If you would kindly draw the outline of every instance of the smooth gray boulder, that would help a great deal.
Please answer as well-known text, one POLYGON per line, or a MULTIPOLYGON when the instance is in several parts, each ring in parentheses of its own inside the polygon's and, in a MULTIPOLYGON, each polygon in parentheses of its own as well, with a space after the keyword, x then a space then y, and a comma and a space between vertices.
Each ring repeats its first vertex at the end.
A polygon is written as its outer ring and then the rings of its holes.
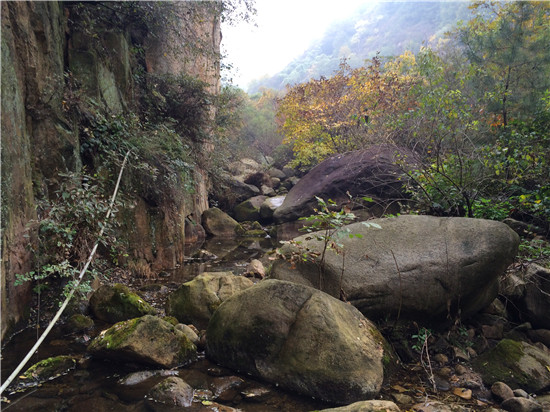
POLYGON ((401 199, 405 198, 403 186, 403 167, 413 162, 414 156, 413 152, 391 145, 377 145, 366 149, 335 155, 325 160, 296 182, 289 191, 282 205, 274 212, 274 220, 278 223, 293 221, 313 213, 313 209, 317 207, 315 196, 325 199, 331 199, 340 205, 349 202, 349 195, 356 199, 365 196, 374 197, 390 202, 396 199, 401 199))
POLYGON ((224 366, 249 374, 305 395, 340 404, 344 404, 373 398, 379 393, 384 377, 384 369, 389 370, 394 363, 393 352, 375 326, 353 307, 313 288, 277 280, 266 280, 233 296, 222 303, 212 317, 207 330, 207 357, 224 366))
POLYGON ((212 315, 222 302, 234 294, 252 286, 253 282, 249 278, 242 276, 237 276, 230 272, 204 272, 196 277, 192 280, 183 284, 176 290, 169 295, 166 305, 166 311, 167 315, 176 317, 181 323, 191 323, 199 327, 206 327, 212 315))
POLYGON ((186 336, 173 325, 155 316, 147 315, 142 317, 120 322, 99 334, 90 344, 87 349, 94 357, 112 359, 117 361, 136 362, 166 368, 170 368, 187 363, 196 358, 197 348, 186 336))
MULTIPOLYGON (((408 215, 394 218, 370 220, 382 228, 366 227, 361 221, 344 227, 351 234, 360 234, 362 238, 344 236, 340 238, 345 257, 328 248, 326 254, 322 277, 322 290, 336 297, 340 297, 342 290, 348 301, 356 307, 366 316, 372 319, 388 318, 439 323, 453 318, 459 314, 464 318, 488 306, 497 296, 499 279, 513 260, 518 248, 519 236, 503 223, 488 220, 408 215)), ((293 239, 301 244, 287 244, 279 250, 288 259, 275 261, 269 274, 271 278, 291 281, 315 287, 320 287, 320 258, 323 247, 322 242, 314 239, 309 234, 293 239), (301 257, 305 253, 310 257, 305 263, 301 257), (292 255, 296 261, 290 262, 292 255)))

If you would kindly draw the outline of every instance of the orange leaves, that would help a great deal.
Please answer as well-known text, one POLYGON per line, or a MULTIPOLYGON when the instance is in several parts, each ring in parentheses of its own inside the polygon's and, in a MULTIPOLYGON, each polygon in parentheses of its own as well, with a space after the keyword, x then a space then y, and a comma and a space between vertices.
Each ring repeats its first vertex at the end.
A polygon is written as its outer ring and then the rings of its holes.
POLYGON ((410 103, 409 93, 412 85, 411 77, 399 74, 397 70, 384 70, 379 58, 374 58, 369 66, 353 69, 345 63, 341 64, 339 70, 330 78, 313 79, 306 83, 300 84, 288 89, 287 94, 280 102, 278 116, 281 125, 280 130, 285 135, 285 142, 293 144, 297 162, 302 164, 313 161, 321 161, 323 156, 364 147, 370 141, 381 141, 370 135, 387 136, 385 129, 391 127, 390 117, 406 109, 410 103))

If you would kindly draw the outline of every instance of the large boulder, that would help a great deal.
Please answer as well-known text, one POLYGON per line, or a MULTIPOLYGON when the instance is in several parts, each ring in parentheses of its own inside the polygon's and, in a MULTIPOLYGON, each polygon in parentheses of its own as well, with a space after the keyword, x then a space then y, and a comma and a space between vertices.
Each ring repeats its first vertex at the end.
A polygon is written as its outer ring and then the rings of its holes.
POLYGON ((233 211, 236 220, 240 222, 249 221, 256 221, 260 220, 260 208, 266 199, 266 196, 261 195, 259 196, 255 196, 242 202, 235 207, 233 211))
POLYGON ((312 396, 332 403, 345 404, 374 397, 379 393, 384 377, 384 367, 393 364, 393 355, 386 342, 374 325, 353 307, 313 288, 284 281, 266 280, 233 296, 222 303, 212 317, 207 330, 207 356, 222 365, 246 373, 308 396, 312 396))
POLYGON ((230 238, 231 237, 235 237, 243 234, 244 230, 240 224, 224 212, 218 208, 213 207, 204 211, 202 215, 202 225, 207 233, 213 236, 230 238))
POLYGON ((315 167, 297 182, 288 193, 282 205, 274 212, 274 220, 280 223, 296 220, 301 217, 310 215, 317 204, 315 196, 325 199, 329 198, 340 204, 349 202, 349 195, 355 198, 367 196, 389 201, 403 198, 403 164, 409 164, 414 158, 414 153, 391 145, 377 145, 364 150, 355 151, 330 157, 315 167))
POLYGON ((90 298, 90 309, 96 318, 109 323, 114 323, 129 319, 143 316, 147 314, 155 314, 156 312, 154 308, 126 286, 121 284, 116 284, 112 285, 102 285, 94 292, 90 298))
POLYGON ((167 368, 171 368, 195 360, 197 350, 196 346, 188 339, 186 335, 170 323, 154 316, 147 315, 140 318, 131 319, 123 322, 119 322, 103 332, 91 342, 87 349, 94 357, 114 359, 118 361, 135 362, 167 368))
POLYGON ((504 382, 513 389, 523 389, 530 393, 537 393, 550 387, 550 351, 545 346, 543 349, 525 342, 504 339, 498 343, 495 347, 479 356, 473 361, 472 365, 475 370, 481 374, 484 383, 489 386, 497 382, 504 382))
POLYGON ((222 302, 234 294, 249 287, 253 286, 253 282, 248 278, 241 276, 237 276, 229 272, 204 272, 196 277, 192 280, 183 284, 168 297, 166 305, 166 311, 167 315, 173 316, 183 323, 191 323, 201 327, 205 327, 214 312, 222 302))
POLYGON ((345 256, 329 248, 326 252, 324 264, 320 273, 323 242, 316 240, 310 235, 299 236, 280 250, 288 258, 275 261, 270 276, 275 279, 287 280, 317 287, 322 283, 322 290, 338 298, 343 293, 351 303, 370 319, 396 318, 438 323, 459 315, 466 317, 488 306, 497 296, 499 279, 513 260, 518 248, 519 236, 503 223, 488 220, 405 215, 393 218, 371 220, 381 228, 367 227, 362 221, 341 228, 342 233, 358 235, 362 238, 343 236, 339 239, 345 256), (304 253, 309 257, 306 262, 300 258, 304 253), (290 261, 293 256, 298 258, 295 263, 290 261))

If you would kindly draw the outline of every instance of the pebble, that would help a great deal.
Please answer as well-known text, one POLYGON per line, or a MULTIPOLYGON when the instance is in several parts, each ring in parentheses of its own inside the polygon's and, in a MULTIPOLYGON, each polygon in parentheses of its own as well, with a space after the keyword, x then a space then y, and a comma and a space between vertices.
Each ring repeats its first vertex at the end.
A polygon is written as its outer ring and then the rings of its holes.
POLYGON ((440 365, 444 365, 448 363, 449 361, 448 357, 445 354, 439 353, 434 356, 434 360, 438 362, 440 365))
POLYGON ((495 382, 491 387, 491 392, 496 399, 500 402, 506 400, 515 396, 514 391, 506 384, 502 382, 495 382))
POLYGON ((449 391, 451 387, 449 382, 444 378, 436 374, 436 375, 432 376, 434 377, 435 384, 437 389, 441 391, 449 391))
POLYGON ((463 365, 461 364, 459 364, 455 366, 455 371, 458 376, 463 375, 469 372, 469 369, 463 365))
POLYGON ((452 370, 451 368, 446 366, 446 367, 441 368, 438 372, 439 375, 443 377, 448 378, 452 375, 452 370))
POLYGON ((525 390, 521 389, 512 390, 515 397, 520 397, 528 399, 530 399, 530 397, 528 393, 525 390))
POLYGON ((542 406, 536 402, 529 399, 518 397, 513 397, 502 402, 501 408, 509 412, 543 412, 542 406))

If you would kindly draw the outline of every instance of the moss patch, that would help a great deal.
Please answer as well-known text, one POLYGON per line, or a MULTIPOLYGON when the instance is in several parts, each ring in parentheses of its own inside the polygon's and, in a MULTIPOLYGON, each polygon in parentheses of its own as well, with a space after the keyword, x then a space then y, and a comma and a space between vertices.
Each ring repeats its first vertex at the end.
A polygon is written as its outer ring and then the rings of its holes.
POLYGON ((535 392, 539 391, 550 384, 550 371, 546 368, 550 361, 550 356, 536 347, 520 341, 516 341, 509 339, 503 339, 494 348, 475 359, 472 364, 475 370, 480 373, 486 385, 491 385, 496 382, 500 381, 505 383, 514 389, 520 388, 530 392, 535 392))
POLYGON ((75 368, 76 364, 76 359, 70 356, 58 356, 45 359, 33 365, 23 374, 24 379, 42 381, 51 380, 64 374, 70 370, 75 368))

